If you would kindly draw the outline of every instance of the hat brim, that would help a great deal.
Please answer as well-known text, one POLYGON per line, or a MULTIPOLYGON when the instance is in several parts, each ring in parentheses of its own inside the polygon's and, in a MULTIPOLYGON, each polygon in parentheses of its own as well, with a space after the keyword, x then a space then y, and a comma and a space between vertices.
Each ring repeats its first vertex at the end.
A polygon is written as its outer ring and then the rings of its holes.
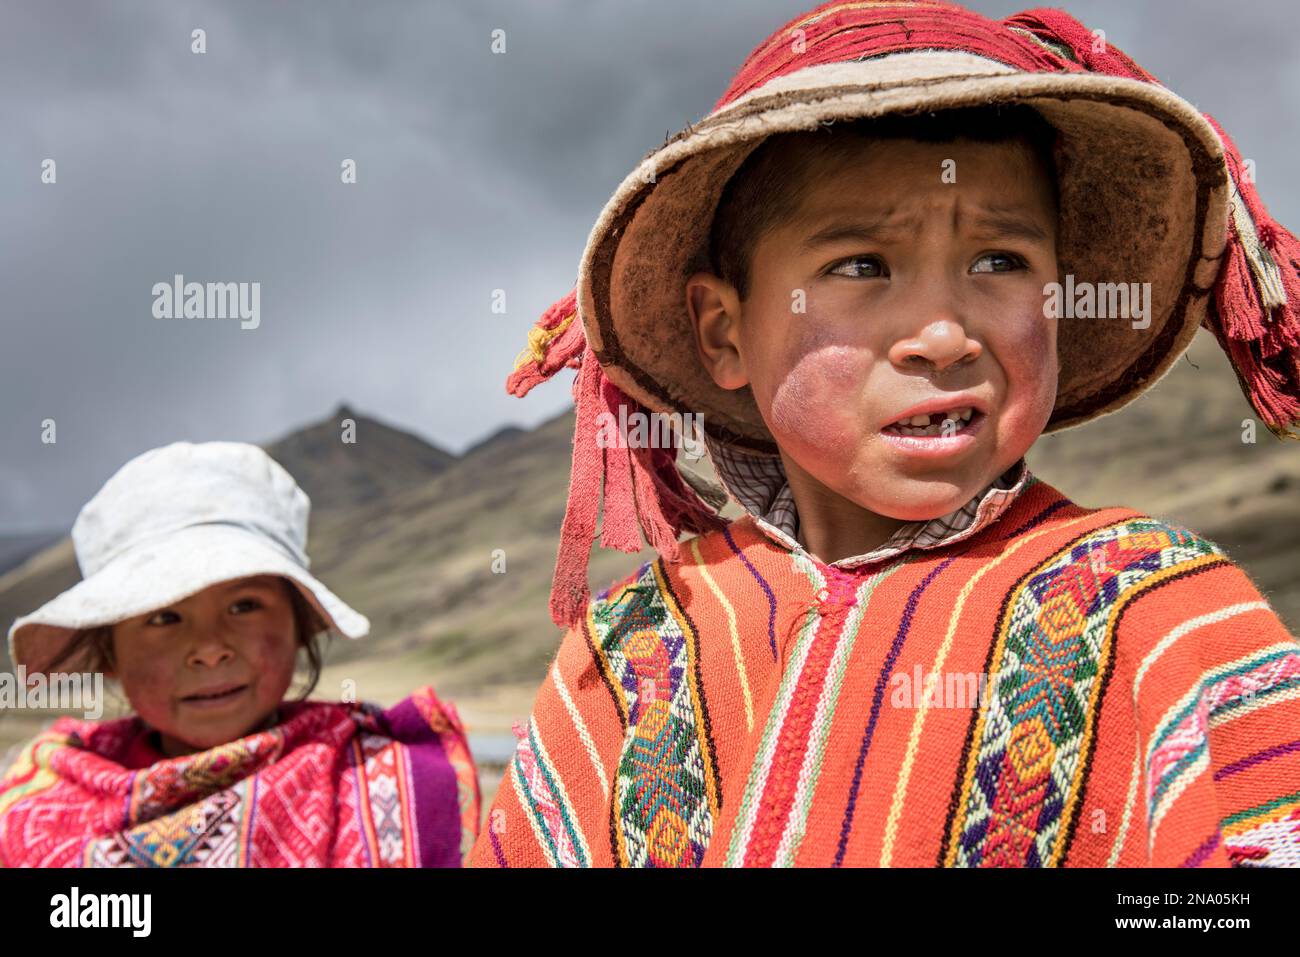
MULTIPOLYGON (((369 620, 342 601, 294 559, 267 542, 262 536, 234 526, 203 525, 186 528, 155 542, 141 544, 120 554, 98 571, 11 625, 8 636, 10 657, 14 666, 23 665, 29 675, 46 672, 80 630, 113 624, 178 602, 217 583, 258 575, 280 575, 293 582, 327 627, 352 640, 369 634, 369 620)), ((60 672, 84 672, 89 661, 80 652, 60 665, 60 672)))
POLYGON ((1083 284, 1150 283, 1150 312, 1145 329, 1125 319, 1058 319, 1059 394, 1045 432, 1071 427, 1120 409, 1160 379, 1187 347, 1212 306, 1212 291, 1226 246, 1230 196, 1222 142, 1196 108, 1162 86, 1089 72, 1029 73, 971 53, 919 51, 810 67, 773 80, 682 131, 644 159, 613 195, 589 236, 578 279, 577 304, 585 335, 610 380, 650 410, 700 412, 711 436, 767 453, 776 448, 748 388, 728 392, 714 385, 697 358, 683 282, 693 271, 709 268, 707 249, 713 214, 725 184, 749 153, 771 134, 809 130, 831 121, 997 104, 1025 104, 1036 109, 1061 133, 1057 160, 1061 206, 1058 251, 1061 274, 1083 284))

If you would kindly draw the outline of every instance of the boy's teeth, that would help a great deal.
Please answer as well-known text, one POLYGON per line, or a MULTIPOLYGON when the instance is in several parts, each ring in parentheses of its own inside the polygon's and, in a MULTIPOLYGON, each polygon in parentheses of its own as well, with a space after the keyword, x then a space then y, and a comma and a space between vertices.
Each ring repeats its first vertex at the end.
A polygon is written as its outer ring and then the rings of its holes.
POLYGON ((969 421, 973 415, 973 408, 966 407, 938 414, 938 421, 932 421, 937 417, 930 414, 915 415, 894 424, 891 428, 904 434, 915 435, 934 435, 941 434, 944 422, 950 420, 964 423, 969 421))

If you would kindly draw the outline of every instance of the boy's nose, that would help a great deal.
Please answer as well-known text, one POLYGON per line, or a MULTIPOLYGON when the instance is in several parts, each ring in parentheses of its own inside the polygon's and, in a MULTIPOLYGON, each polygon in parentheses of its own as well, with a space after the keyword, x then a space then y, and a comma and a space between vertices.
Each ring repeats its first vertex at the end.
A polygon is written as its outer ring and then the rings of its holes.
POLYGON ((935 317, 914 333, 900 338, 889 348, 890 361, 901 370, 909 372, 924 371, 942 373, 974 362, 982 350, 980 343, 968 336, 964 324, 951 317, 935 317))

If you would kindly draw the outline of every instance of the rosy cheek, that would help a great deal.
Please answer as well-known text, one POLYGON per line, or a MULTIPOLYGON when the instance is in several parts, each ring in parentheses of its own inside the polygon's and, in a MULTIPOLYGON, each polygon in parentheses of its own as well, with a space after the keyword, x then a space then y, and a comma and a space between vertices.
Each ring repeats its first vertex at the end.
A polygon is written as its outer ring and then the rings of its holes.
POLYGON ((869 356, 864 349, 842 345, 824 345, 801 353, 787 360, 786 371, 772 393, 769 411, 770 425, 777 439, 826 450, 850 438, 860 428, 858 399, 869 368, 869 356))
POLYGON ((296 660, 296 639, 291 623, 282 630, 269 629, 257 636, 251 649, 250 664, 256 672, 271 682, 277 682, 285 679, 286 674, 291 681, 293 668, 296 660))
POLYGON ((1055 321, 1042 318, 1041 314, 1033 313, 1025 316, 1022 322, 1018 324, 1018 337, 1021 347, 1019 354, 1027 364, 1039 365, 1047 362, 1049 343, 1054 345, 1054 339, 1049 322, 1055 321))
POLYGON ((119 676, 124 692, 136 711, 147 717, 152 714, 165 714, 169 710, 172 697, 176 691, 177 664, 170 661, 164 654, 158 653, 123 663, 119 676))
POLYGON ((999 356, 1008 378, 1008 395, 1015 409, 1028 420, 1040 425, 1049 416, 1055 402, 1057 381, 1056 341, 1054 330, 1038 310, 1027 312, 1015 326, 1014 335, 1000 347, 999 356))

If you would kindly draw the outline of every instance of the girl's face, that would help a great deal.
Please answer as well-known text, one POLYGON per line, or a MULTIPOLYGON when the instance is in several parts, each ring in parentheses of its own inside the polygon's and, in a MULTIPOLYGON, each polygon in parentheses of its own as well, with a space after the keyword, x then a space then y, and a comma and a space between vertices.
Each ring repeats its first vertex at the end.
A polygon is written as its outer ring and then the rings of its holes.
POLYGON ((134 710, 146 724, 160 732, 163 752, 170 757, 210 748, 258 731, 281 703, 294 675, 298 640, 289 582, 280 576, 264 575, 218 583, 175 604, 120 622, 113 629, 114 670, 107 673, 118 678, 134 710))

